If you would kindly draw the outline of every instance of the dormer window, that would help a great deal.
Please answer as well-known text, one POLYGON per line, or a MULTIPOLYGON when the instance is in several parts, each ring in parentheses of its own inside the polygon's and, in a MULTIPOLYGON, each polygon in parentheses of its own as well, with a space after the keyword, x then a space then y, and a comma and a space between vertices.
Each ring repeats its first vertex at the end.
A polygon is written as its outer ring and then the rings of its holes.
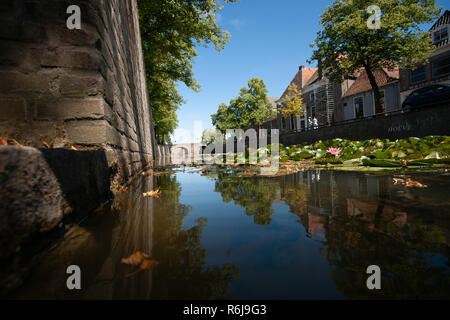
POLYGON ((443 28, 434 32, 433 35, 433 39, 434 43, 436 43, 447 39, 448 37, 448 28, 446 27, 443 28))

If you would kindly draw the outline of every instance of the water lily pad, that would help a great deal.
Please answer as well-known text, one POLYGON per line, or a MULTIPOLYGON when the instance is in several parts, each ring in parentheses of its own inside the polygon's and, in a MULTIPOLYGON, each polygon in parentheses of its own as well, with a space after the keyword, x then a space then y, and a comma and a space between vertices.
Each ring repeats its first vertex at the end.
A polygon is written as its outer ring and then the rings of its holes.
POLYGON ((390 160, 386 160, 368 159, 363 159, 362 162, 364 166, 377 167, 402 167, 405 166, 401 163, 397 161, 390 160))
POLYGON ((380 151, 377 151, 373 152, 370 156, 371 158, 382 159, 389 159, 390 157, 389 153, 387 152, 380 151))

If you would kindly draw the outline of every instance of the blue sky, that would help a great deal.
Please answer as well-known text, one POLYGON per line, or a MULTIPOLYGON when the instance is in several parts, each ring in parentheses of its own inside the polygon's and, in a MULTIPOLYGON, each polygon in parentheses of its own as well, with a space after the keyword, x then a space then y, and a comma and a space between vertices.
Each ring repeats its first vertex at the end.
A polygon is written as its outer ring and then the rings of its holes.
MULTIPOLYGON (((300 0, 242 0, 238 3, 226 5, 218 18, 219 26, 231 33, 231 38, 224 51, 218 52, 212 47, 208 48, 198 48, 198 56, 194 61, 194 69, 195 77, 202 87, 201 92, 196 93, 180 84, 179 89, 181 95, 188 101, 178 110, 179 125, 173 137, 173 143, 196 142, 200 140, 201 133, 199 121, 202 129, 213 127, 211 122, 210 115, 216 112, 218 105, 223 102, 227 103, 239 93, 240 88, 247 85, 247 81, 255 76, 264 80, 269 92, 269 96, 280 96, 295 75, 300 65, 315 67, 315 65, 308 65, 307 60, 311 55, 312 50, 309 46, 314 40, 319 27, 320 15, 333 0, 314 0, 310 1, 300 0)), ((448 4, 448 0, 438 0, 437 5, 443 7, 448 4)))

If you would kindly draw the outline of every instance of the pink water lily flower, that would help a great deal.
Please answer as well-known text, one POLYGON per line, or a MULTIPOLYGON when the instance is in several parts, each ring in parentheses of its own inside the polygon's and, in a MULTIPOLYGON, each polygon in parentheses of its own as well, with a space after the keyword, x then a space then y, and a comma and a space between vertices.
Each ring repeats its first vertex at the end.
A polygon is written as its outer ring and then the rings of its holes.
POLYGON ((327 152, 331 154, 336 156, 337 157, 342 150, 339 148, 329 148, 327 152))

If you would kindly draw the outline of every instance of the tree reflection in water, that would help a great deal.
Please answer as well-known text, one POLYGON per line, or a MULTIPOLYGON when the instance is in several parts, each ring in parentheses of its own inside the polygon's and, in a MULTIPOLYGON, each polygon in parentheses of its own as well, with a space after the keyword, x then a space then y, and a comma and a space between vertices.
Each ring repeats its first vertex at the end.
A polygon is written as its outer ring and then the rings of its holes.
POLYGON ((271 221, 271 217, 274 212, 272 205, 279 194, 280 186, 278 182, 269 178, 242 178, 227 176, 219 173, 219 179, 216 183, 214 191, 221 194, 223 202, 228 203, 232 202, 241 207, 245 208, 245 215, 254 217, 254 223, 260 225, 268 225, 271 221))
POLYGON ((323 171, 319 174, 313 171, 273 178, 238 178, 219 173, 214 190, 221 193, 224 202, 232 202, 244 208, 246 215, 253 216, 255 224, 266 225, 271 223, 274 213, 273 204, 282 201, 290 207, 290 211, 300 217, 299 221, 305 228, 309 237, 319 236, 313 239, 322 243, 321 253, 328 261, 331 267, 331 277, 339 292, 349 298, 372 298, 391 299, 414 298, 437 298, 448 297, 450 283, 448 214, 448 208, 442 212, 442 207, 436 206, 437 203, 446 203, 446 194, 436 186, 432 186, 427 190, 401 190, 392 184, 392 175, 368 176, 357 173, 323 171), (367 267, 374 264, 380 266, 382 273, 382 290, 367 290, 366 281, 369 276, 366 272, 367 267), (407 201, 399 198, 399 194, 408 196, 415 201, 407 201), (425 191, 428 198, 422 197, 425 191))
POLYGON ((189 229, 183 228, 183 221, 189 212, 191 208, 180 203, 179 199, 181 192, 181 188, 175 176, 166 175, 158 177, 158 185, 162 191, 160 200, 156 201, 155 207, 153 256, 157 259, 158 264, 153 271, 153 279, 151 297, 155 299, 226 299, 230 282, 238 277, 238 269, 235 265, 227 264, 221 267, 206 267, 206 250, 200 246, 203 229, 207 222, 206 218, 198 219, 195 226, 189 229))

